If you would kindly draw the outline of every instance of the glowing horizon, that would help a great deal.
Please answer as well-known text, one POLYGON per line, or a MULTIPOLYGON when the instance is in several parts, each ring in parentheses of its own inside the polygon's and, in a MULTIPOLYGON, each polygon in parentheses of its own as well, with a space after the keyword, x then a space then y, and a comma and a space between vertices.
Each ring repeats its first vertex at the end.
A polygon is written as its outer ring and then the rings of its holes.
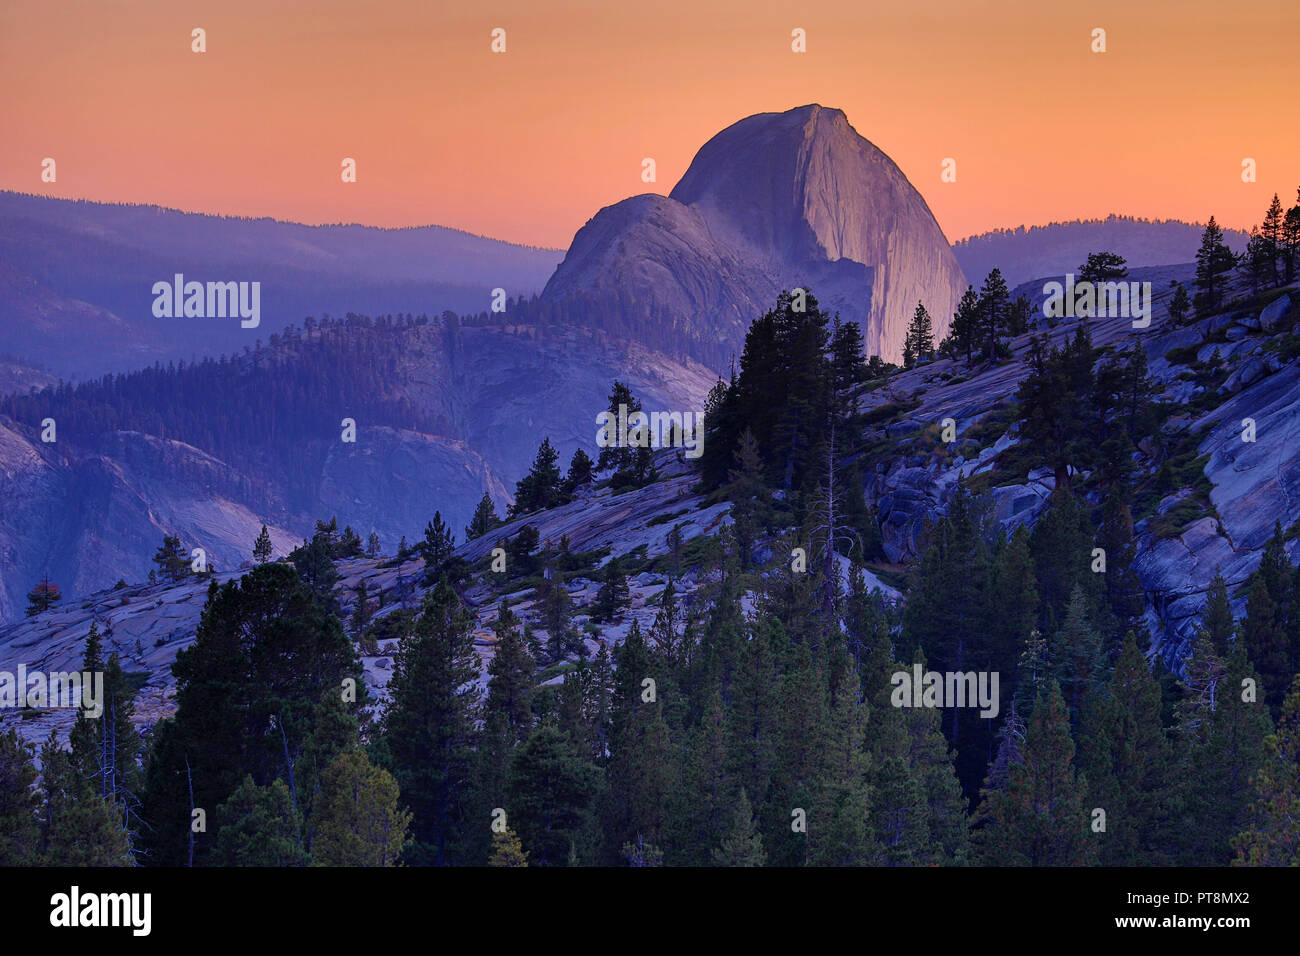
POLYGON ((1097 3, 1084 14, 1019 0, 973 7, 953 0, 920 0, 903 8, 836 1, 791 12, 726 0, 705 6, 668 0, 652 9, 611 9, 569 0, 546 7, 506 0, 487 15, 401 0, 373 4, 232 1, 218 9, 148 1, 110 8, 80 0, 60 14, 33 0, 13 0, 0 11, 0 78, 9 94, 0 110, 0 189, 64 198, 155 205, 214 215, 265 217, 311 225, 350 223, 380 227, 442 226, 519 244, 562 250, 597 209, 642 192, 668 193, 707 139, 745 116, 815 103, 844 110, 855 129, 893 159, 929 204, 950 242, 992 230, 1116 215, 1251 227, 1276 191, 1289 206, 1300 183, 1300 129, 1290 118, 1298 79, 1283 44, 1300 29, 1300 9, 1290 0, 1272 0, 1227 12, 1207 0, 1192 0, 1167 13, 1154 4, 1097 3), (358 160, 358 182, 345 184, 338 176, 344 156, 358 160), (807 31, 807 53, 792 53, 790 33, 796 26, 807 31), (1257 163, 1257 183, 1242 183, 1241 162, 1249 156, 1257 163), (207 30, 207 52, 190 52, 192 28, 207 30), (491 53, 491 29, 507 30, 507 52, 491 53), (42 158, 57 160, 57 183, 41 182, 42 158), (941 160, 957 160, 957 182, 940 182, 941 160), (640 181, 642 158, 656 159, 657 182, 640 181), (1107 53, 1091 52, 1093 27, 1106 29, 1107 53), (1279 37, 1277 50, 1260 48, 1259 36, 1279 37))

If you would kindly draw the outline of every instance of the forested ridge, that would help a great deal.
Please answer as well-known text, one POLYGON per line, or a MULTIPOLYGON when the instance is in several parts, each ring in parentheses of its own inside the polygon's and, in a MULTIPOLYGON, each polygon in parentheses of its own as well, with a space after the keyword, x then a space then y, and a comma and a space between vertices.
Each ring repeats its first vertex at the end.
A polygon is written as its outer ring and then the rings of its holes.
MULTIPOLYGON (((39 793, 29 751, 13 733, 1 737, 2 861, 225 865, 1029 865, 1034 866, 1295 865, 1300 859, 1294 808, 1300 796, 1300 571, 1287 556, 1294 529, 1277 524, 1255 571, 1233 591, 1215 575, 1190 656, 1171 667, 1154 650, 1134 572, 1134 518, 1186 480, 1190 509, 1209 509, 1195 455, 1159 426, 1177 410, 1157 397, 1142 347, 1096 349, 1084 322, 1051 345, 1013 304, 996 269, 960 306, 949 340, 935 344, 922 304, 909 331, 911 363, 942 354, 969 368, 1019 362, 1020 387, 985 430, 1017 433, 1002 474, 1042 469, 1055 478, 1043 513, 1009 533, 991 515, 990 475, 958 480, 907 569, 881 561, 879 517, 860 496, 862 474, 898 450, 875 429, 907 409, 868 401, 898 370, 862 355, 859 330, 826 313, 809 290, 786 292, 752 324, 736 368, 708 396, 706 449, 695 474, 704 507, 726 502, 730 521, 687 540, 681 510, 664 513, 666 551, 574 550, 567 537, 542 539, 533 523, 598 491, 611 499, 655 486, 672 450, 610 449, 595 462, 579 451, 564 470, 545 438, 504 522, 486 495, 465 535, 500 549, 474 562, 457 553, 455 532, 435 513, 420 541, 379 564, 423 556, 423 580, 384 592, 340 588, 336 563, 362 554, 357 533, 322 521, 312 539, 277 562, 260 536, 249 574, 210 589, 195 643, 176 658, 177 712, 140 739, 128 723, 131 687, 118 675, 107 722, 79 722, 67 756, 50 743, 39 793), (913 671, 998 675, 996 708, 902 699, 896 691, 913 671), (369 700, 359 660, 394 648, 384 706, 369 700), (868 574, 899 586, 901 602, 868 585, 868 574), (634 616, 633 583, 651 619, 634 616), (1245 593, 1245 615, 1235 621, 1231 599, 1245 593), (475 644, 493 648, 484 675, 475 644), (192 829, 195 808, 206 811, 206 829, 192 829)), ((1258 240, 1243 259, 1231 254, 1211 219, 1182 321, 1211 318, 1232 303, 1234 270, 1259 289, 1294 281, 1294 252, 1258 240)), ((1097 253, 1084 266, 1102 276, 1124 269, 1122 258, 1097 253)), ((165 574, 187 577, 184 561, 163 547, 157 560, 165 574)), ((626 384, 614 382, 608 405, 638 405, 626 384)), ((911 445, 940 456, 945 439, 925 433, 911 445)), ((92 631, 86 667, 104 665, 92 631)))

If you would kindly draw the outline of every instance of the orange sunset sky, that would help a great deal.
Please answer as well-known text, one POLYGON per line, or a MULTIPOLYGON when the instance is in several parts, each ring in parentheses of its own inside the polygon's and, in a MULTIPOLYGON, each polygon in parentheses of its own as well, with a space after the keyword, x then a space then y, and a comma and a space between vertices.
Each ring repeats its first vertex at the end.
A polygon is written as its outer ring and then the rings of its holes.
POLYGON ((1290 0, 1059 3, 936 0, 800 2, 445 2, 229 0, 201 4, 174 0, 4 0, 0 5, 0 188, 57 196, 158 204, 192 211, 391 226, 436 223, 523 243, 561 248, 598 208, 642 191, 669 192, 707 138, 746 115, 815 102, 844 109, 854 127, 893 158, 929 203, 950 240, 1000 227, 1117 213, 1251 226, 1276 190, 1289 206, 1300 183, 1299 59, 1300 3, 1290 0), (358 183, 340 182, 341 158, 357 158, 358 183), (658 182, 641 183, 642 157, 657 160, 658 182), (957 159, 957 183, 939 182, 944 157, 957 159), (507 30, 507 53, 489 51, 494 26, 507 30), (190 52, 192 28, 207 30, 207 53, 190 52), (1090 52, 1092 28, 1107 30, 1107 53, 1090 52), (42 158, 57 160, 57 183, 41 183, 42 158), (1257 160, 1258 183, 1241 182, 1244 157, 1257 160), (807 31, 807 53, 791 52, 791 30, 807 31))

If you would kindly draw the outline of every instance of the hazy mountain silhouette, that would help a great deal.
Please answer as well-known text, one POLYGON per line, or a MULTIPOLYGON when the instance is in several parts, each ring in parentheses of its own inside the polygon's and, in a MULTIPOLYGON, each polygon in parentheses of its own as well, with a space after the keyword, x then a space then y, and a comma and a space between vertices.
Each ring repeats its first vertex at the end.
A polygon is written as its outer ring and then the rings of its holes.
POLYGON ((514 245, 439 226, 389 230, 356 225, 310 226, 273 220, 191 214, 155 206, 108 204, 0 192, 0 352, 19 356, 67 377, 84 377, 182 358, 236 352, 310 315, 466 312, 488 307, 494 288, 504 288, 511 298, 540 290, 561 254, 557 251, 514 245), (244 329, 236 319, 154 318, 152 284, 171 281, 176 272, 194 281, 260 281, 261 321, 257 328, 244 329))

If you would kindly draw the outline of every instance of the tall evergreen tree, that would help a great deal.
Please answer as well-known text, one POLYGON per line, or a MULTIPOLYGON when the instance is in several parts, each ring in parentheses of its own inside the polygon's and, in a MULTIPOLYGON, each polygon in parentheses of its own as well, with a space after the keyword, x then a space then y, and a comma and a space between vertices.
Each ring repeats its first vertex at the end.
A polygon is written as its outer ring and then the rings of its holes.
POLYGON ((595 478, 595 464, 585 450, 577 448, 571 458, 564 484, 565 493, 571 493, 581 486, 592 483, 595 478))
POLYGON ((548 438, 544 438, 527 475, 516 484, 515 501, 510 510, 511 517, 516 517, 553 507, 561 501, 561 474, 557 464, 558 454, 551 444, 548 438))
POLYGON ((1110 685, 1088 699, 1081 723, 1079 765, 1089 781, 1093 805, 1106 811, 1106 831, 1099 835, 1100 862, 1105 865, 1153 865, 1172 862, 1171 835, 1179 821, 1175 790, 1178 780, 1172 750, 1161 723, 1161 690, 1139 650, 1131 630, 1126 636, 1110 685))
POLYGON ((1083 589, 1076 584, 1060 628, 1048 637, 1047 662, 1050 676, 1059 683, 1073 722, 1078 719, 1085 699, 1098 688, 1105 675, 1105 656, 1102 636, 1095 625, 1083 589))
POLYGON ((1300 675, 1297 675, 1284 702, 1276 731, 1264 740, 1264 759, 1254 778, 1255 797, 1251 804, 1252 824, 1234 840, 1237 865, 1300 866, 1300 774, 1296 771, 1300 762, 1300 675))
POLYGON ((266 525, 262 524, 261 530, 254 543, 252 554, 255 562, 259 564, 269 561, 273 552, 273 546, 266 525))
POLYGON ((357 749, 340 753, 321 775, 320 794, 313 808, 313 838, 311 844, 311 863, 321 866, 362 866, 383 867, 396 865, 404 846, 411 817, 410 813, 399 808, 398 784, 388 772, 372 764, 364 750, 357 749))
MULTIPOLYGON (((612 436, 617 430, 616 422, 620 420, 620 415, 625 420, 631 417, 634 412, 641 411, 641 403, 633 394, 629 386, 617 379, 613 384, 608 399, 607 410, 611 419, 610 432, 612 436)), ((626 472, 634 467, 635 448, 611 444, 602 448, 598 456, 596 468, 601 471, 626 472)))
POLYGON ((985 790, 972 837, 983 865, 1042 866, 1086 866, 1096 861, 1097 845, 1090 831, 1086 800, 1087 784, 1074 767, 1075 746, 1071 737, 1065 702, 1054 679, 1035 703, 1018 759, 1008 767, 1004 788, 985 790))
POLYGON ((1189 694, 1179 705, 1177 719, 1178 765, 1182 775, 1182 822, 1173 841, 1178 862, 1185 865, 1225 865, 1232 857, 1232 839, 1249 824, 1249 804, 1253 791, 1251 783, 1263 757, 1263 740, 1273 730, 1267 707, 1245 692, 1245 681, 1259 684, 1239 643, 1223 655, 1217 650, 1207 628, 1203 627, 1187 665, 1189 694))
POLYGON ((1284 252, 1284 234, 1285 212, 1276 192, 1260 226, 1260 234, 1267 251, 1268 272, 1266 277, 1267 285, 1271 286, 1277 283, 1277 267, 1284 252))
POLYGON ((1207 593, 1207 603, 1203 618, 1203 625, 1214 653, 1225 658, 1230 652, 1234 634, 1234 619, 1229 600, 1226 582, 1217 566, 1207 593))
POLYGON ((1201 243, 1196 255, 1196 273, 1195 284, 1198 290, 1193 300, 1198 316, 1204 316, 1216 310, 1222 302, 1228 275, 1236 265, 1236 257, 1223 240, 1223 233, 1212 215, 1203 233, 1201 243))
POLYGON ((724 867, 760 867, 765 865, 766 857, 762 841, 748 796, 742 788, 736 801, 729 828, 719 847, 712 852, 714 865, 724 867))
POLYGON ((266 786, 258 786, 251 776, 246 776, 241 784, 216 810, 217 835, 213 859, 217 865, 232 867, 289 867, 307 865, 308 857, 302 838, 303 821, 288 788, 282 780, 276 779, 266 786))
POLYGON ((1185 286, 1180 282, 1174 282, 1174 292, 1169 305, 1169 315, 1172 323, 1176 326, 1182 326, 1186 324, 1192 304, 1191 299, 1188 295, 1185 286))
POLYGON ((14 728, 0 733, 0 867, 31 865, 38 861, 40 833, 37 814, 38 802, 33 786, 37 778, 31 745, 21 739, 14 728))
POLYGON ((488 821, 470 821, 463 819, 463 802, 468 786, 479 706, 479 694, 474 683, 479 675, 479 662, 473 648, 472 620, 445 576, 426 598, 415 627, 400 643, 390 684, 391 701, 382 719, 383 765, 395 776, 405 805, 411 810, 413 843, 406 853, 411 862, 445 865, 456 860, 465 827, 487 826, 488 821))
POLYGON ((162 543, 154 554, 153 561, 158 566, 158 575, 162 580, 175 581, 183 579, 191 573, 191 565, 189 557, 180 541, 179 536, 173 535, 165 535, 162 543))
POLYGON ((466 529, 465 534, 465 541, 474 540, 496 529, 501 523, 495 509, 495 505, 489 493, 484 492, 466 529))
POLYGON ((591 619, 599 623, 607 623, 617 618, 630 602, 630 591, 625 574, 622 572, 617 558, 611 557, 604 570, 602 581, 591 610, 591 619))
POLYGON ((516 753, 510 771, 507 808, 509 825, 517 831, 523 844, 529 848, 530 865, 563 866, 569 861, 592 863, 596 843, 594 803, 600 798, 600 777, 597 770, 553 723, 542 723, 534 729, 525 743, 516 753))
POLYGON ((964 356, 968 365, 972 363, 974 351, 980 343, 980 320, 979 297, 971 285, 969 286, 959 302, 953 317, 948 338, 941 346, 939 350, 955 357, 964 356))
POLYGON ((1008 287, 1000 269, 995 267, 988 275, 982 287, 978 301, 977 308, 979 331, 986 358, 995 358, 998 353, 1001 337, 1007 330, 1010 300, 1008 287))
POLYGON ((906 334, 904 344, 904 367, 911 368, 918 360, 934 358, 935 346, 932 319, 922 303, 918 302, 906 334))
MULTIPOLYGON (((295 765, 316 730, 322 696, 341 697, 348 688, 353 711, 366 704, 365 687, 355 650, 335 616, 323 608, 292 567, 278 562, 257 566, 241 579, 219 586, 212 581, 194 644, 178 653, 173 669, 177 683, 177 714, 155 727, 148 764, 142 815, 148 824, 140 833, 153 862, 170 866, 187 862, 191 838, 189 808, 215 809, 233 793, 245 776, 251 775, 256 786, 266 786, 279 777, 287 780, 290 802, 300 807, 307 797, 296 788, 295 765)), ((196 860, 201 863, 213 849, 210 834, 193 836, 196 860)))
POLYGON ((1061 348, 1049 348, 1041 337, 1031 340, 1027 360, 1029 371, 1018 387, 1016 396, 1022 415, 1020 441, 1034 453, 1038 461, 1053 469, 1056 490, 1070 489, 1072 472, 1089 466, 1096 451, 1094 436, 1091 432, 1092 413, 1089 402, 1094 390, 1092 342, 1085 326, 1081 323, 1072 339, 1061 348))

